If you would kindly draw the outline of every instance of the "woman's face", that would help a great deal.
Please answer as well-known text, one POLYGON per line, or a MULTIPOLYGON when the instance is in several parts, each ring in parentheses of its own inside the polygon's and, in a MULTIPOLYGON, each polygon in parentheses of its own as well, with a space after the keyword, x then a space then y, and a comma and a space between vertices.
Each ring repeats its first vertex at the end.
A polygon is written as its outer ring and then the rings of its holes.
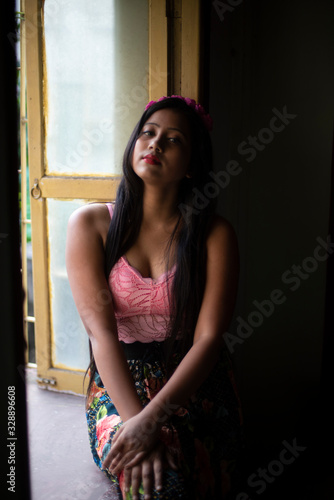
POLYGON ((191 153, 191 145, 190 128, 187 120, 184 115, 172 109, 162 109, 152 114, 143 127, 136 142, 133 153, 132 160, 132 166, 135 173, 142 179, 144 183, 159 185, 162 187, 170 187, 178 184, 186 175, 189 169, 191 153))

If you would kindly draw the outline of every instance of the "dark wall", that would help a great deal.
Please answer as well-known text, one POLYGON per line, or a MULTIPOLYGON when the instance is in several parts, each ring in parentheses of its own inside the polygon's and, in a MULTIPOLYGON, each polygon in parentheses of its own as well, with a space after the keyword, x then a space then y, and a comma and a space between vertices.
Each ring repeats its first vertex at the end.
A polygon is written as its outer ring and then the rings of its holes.
POLYGON ((282 441, 296 437, 302 428, 304 442, 315 439, 311 426, 322 427, 321 378, 325 309, 326 271, 332 249, 327 250, 326 244, 329 228, 334 111, 334 3, 330 1, 248 1, 240 2, 212 2, 210 53, 210 110, 214 120, 213 136, 216 172, 231 170, 229 175, 224 175, 219 197, 219 212, 232 222, 238 234, 241 260, 239 294, 234 318, 226 338, 235 364, 244 412, 247 445, 256 450, 263 461, 275 458, 274 450, 282 448, 282 441), (229 10, 218 6, 231 4, 229 10))

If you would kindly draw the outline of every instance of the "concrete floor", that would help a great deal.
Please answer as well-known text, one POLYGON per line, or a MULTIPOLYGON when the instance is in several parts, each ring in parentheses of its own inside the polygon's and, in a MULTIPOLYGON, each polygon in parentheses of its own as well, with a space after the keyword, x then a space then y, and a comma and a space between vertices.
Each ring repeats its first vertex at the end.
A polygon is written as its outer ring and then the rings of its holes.
POLYGON ((84 405, 85 401, 84 397, 60 393, 39 388, 36 382, 36 371, 28 368, 27 376, 28 428, 32 500, 113 500, 118 498, 111 483, 97 467, 94 462, 90 451, 84 405))

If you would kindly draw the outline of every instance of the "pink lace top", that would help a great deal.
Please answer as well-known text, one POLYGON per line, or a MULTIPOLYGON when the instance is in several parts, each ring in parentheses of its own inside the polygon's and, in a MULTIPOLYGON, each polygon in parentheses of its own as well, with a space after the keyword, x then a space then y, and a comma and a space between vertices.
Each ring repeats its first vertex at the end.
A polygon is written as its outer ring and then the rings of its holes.
MULTIPOLYGON (((156 280, 151 278, 143 277, 138 270, 130 265, 125 256, 122 256, 113 267, 109 275, 109 286, 111 291, 114 310, 117 324, 119 340, 129 343, 137 341, 145 343, 153 341, 163 341, 166 337, 166 332, 170 317, 170 313, 168 299, 168 290, 171 286, 173 277, 175 273, 175 267, 162 275, 156 280)), ((107 204, 111 218, 113 210, 112 204, 107 204)))

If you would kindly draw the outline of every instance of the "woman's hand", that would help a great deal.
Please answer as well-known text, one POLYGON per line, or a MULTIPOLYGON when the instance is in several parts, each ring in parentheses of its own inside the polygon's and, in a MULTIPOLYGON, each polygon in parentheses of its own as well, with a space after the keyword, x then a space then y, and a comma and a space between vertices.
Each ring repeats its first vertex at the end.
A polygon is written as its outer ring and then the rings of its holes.
POLYGON ((112 445, 111 449, 103 463, 103 467, 108 469, 115 475, 119 474, 123 469, 132 468, 144 459, 144 458, 156 445, 159 439, 161 426, 151 418, 144 416, 140 413, 125 422, 116 433, 112 441, 112 445))
POLYGON ((163 470, 165 466, 168 466, 174 470, 177 470, 177 466, 175 461, 163 443, 159 443, 140 463, 132 467, 124 469, 124 485, 126 493, 132 490, 132 500, 138 500, 139 496, 139 489, 142 483, 143 485, 145 500, 151 498, 152 489, 153 485, 157 491, 161 491, 163 486, 163 470))

